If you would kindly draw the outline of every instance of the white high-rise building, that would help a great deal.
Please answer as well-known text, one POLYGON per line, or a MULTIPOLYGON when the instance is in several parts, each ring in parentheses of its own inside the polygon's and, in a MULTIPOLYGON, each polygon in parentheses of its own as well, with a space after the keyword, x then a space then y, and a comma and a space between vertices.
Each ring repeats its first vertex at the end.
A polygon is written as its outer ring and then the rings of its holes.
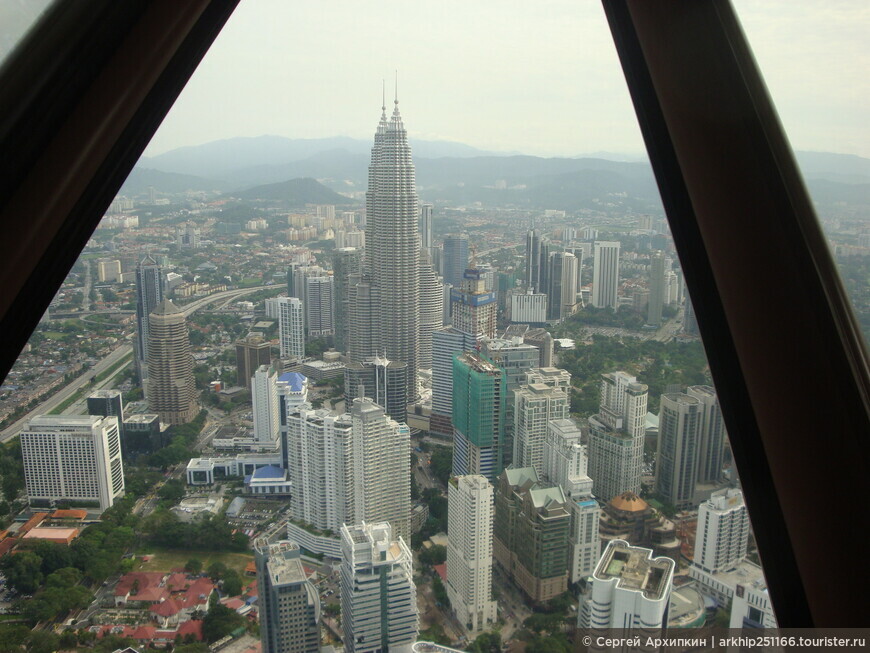
POLYGON ((304 296, 303 303, 308 337, 312 339, 334 335, 335 331, 334 312, 335 314, 334 279, 323 271, 321 274, 311 275, 306 275, 304 279, 304 296))
POLYGON ((694 507, 694 496, 697 477, 697 460, 699 435, 702 418, 702 406, 698 398, 681 393, 663 394, 660 399, 659 432, 657 447, 655 489, 666 501, 679 510, 694 507))
POLYGON ((539 324, 546 323, 547 319, 548 295, 543 293, 529 293, 523 294, 515 294, 511 296, 510 321, 514 323, 539 324))
POLYGON ((652 557, 652 550, 634 546, 623 540, 611 540, 605 550, 595 569, 581 608, 580 625, 587 628, 598 629, 618 628, 621 636, 628 638, 635 634, 644 637, 660 635, 663 627, 673 584, 675 561, 666 557, 652 557))
POLYGON ((349 653, 380 653, 387 650, 398 653, 410 653, 417 638, 419 626, 411 553, 403 538, 399 536, 394 538, 393 531, 389 523, 363 523, 356 525, 344 525, 341 529, 342 561, 340 567, 341 597, 341 612, 345 651, 349 653))
POLYGON ((750 528, 748 514, 741 490, 732 488, 714 492, 707 501, 701 504, 698 514, 697 531, 694 553, 694 565, 709 573, 731 570, 745 559, 750 528))
POLYGON ((557 368, 537 368, 527 373, 525 383, 514 391, 513 467, 534 467, 539 476, 544 475, 544 445, 550 420, 567 418, 570 410, 570 402, 568 394, 570 387, 570 372, 557 368))
POLYGON ((581 429, 572 419, 556 419, 549 422, 544 449, 545 476, 551 482, 560 486, 571 505, 570 558, 570 582, 577 582, 592 573, 600 555, 599 523, 601 511, 598 503, 592 495, 592 480, 587 474, 587 464, 586 447, 581 444, 581 429))
POLYGON ((352 449, 351 445, 352 431, 351 417, 347 414, 337 415, 324 409, 312 409, 309 403, 301 406, 291 407, 286 416, 286 433, 282 449, 287 459, 287 467, 293 490, 290 501, 291 514, 295 520, 303 521, 321 530, 330 530, 337 533, 343 523, 353 521, 353 466, 351 462, 352 449))
POLYGON ((264 304, 265 316, 268 318, 278 320, 280 315, 280 308, 282 297, 275 297, 273 298, 265 298, 264 304))
POLYGON ((259 445, 267 447, 275 447, 279 436, 279 413, 278 390, 277 386, 278 378, 277 372, 268 365, 262 365, 256 370, 252 380, 252 392, 254 439, 259 445))
POLYGON ((636 382, 636 378, 624 372, 602 374, 601 397, 599 413, 589 417, 589 476, 594 480, 593 491, 596 497, 605 501, 629 491, 639 494, 643 467, 644 441, 648 394, 648 386, 636 382))
POLYGON ((102 511, 112 506, 115 499, 124 497, 124 477, 118 419, 114 417, 57 415, 32 418, 22 431, 20 437, 27 494, 31 505, 49 505, 57 501, 69 502, 75 505, 98 507, 102 511))
POLYGON ((352 446, 353 512, 348 521, 355 523, 388 521, 397 537, 410 538, 410 430, 406 424, 397 422, 386 415, 385 409, 368 398, 356 398, 351 409, 352 435, 352 446))
POLYGON ((484 476, 478 475, 455 476, 448 484, 448 520, 447 581, 445 586, 455 617, 473 633, 497 619, 497 602, 492 599, 493 511, 494 492, 493 487, 484 476))
POLYGON ((321 607, 317 590, 310 582, 301 561, 299 546, 287 541, 270 543, 264 538, 259 538, 254 545, 257 574, 259 617, 263 653, 318 653, 320 649, 319 623, 321 607))
POLYGON ((619 271, 619 265, 620 243, 613 241, 595 241, 594 247, 592 305, 599 308, 611 307, 615 309, 618 305, 619 271))
POLYGON ((305 342, 304 313, 302 300, 294 297, 280 297, 278 304, 280 358, 304 358, 305 352, 305 342))
POLYGON ((420 309, 418 363, 419 367, 423 369, 432 369, 433 363, 433 332, 443 326, 444 302, 443 283, 434 271, 428 249, 423 248, 420 252, 420 260, 418 268, 419 274, 420 309))
POLYGON ((722 475, 727 434, 721 410, 715 389, 711 386, 691 386, 687 388, 687 394, 698 399, 701 404, 702 416, 698 444, 698 475, 697 482, 702 483, 716 483, 722 475))

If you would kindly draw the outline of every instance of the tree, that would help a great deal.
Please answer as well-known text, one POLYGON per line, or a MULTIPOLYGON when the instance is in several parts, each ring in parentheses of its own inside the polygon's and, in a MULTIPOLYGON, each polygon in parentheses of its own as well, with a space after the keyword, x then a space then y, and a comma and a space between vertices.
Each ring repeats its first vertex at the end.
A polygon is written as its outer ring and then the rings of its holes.
POLYGON ((60 640, 58 636, 50 632, 37 630, 30 633, 25 643, 26 649, 29 653, 52 653, 58 648, 60 640))
POLYGON ((4 557, 0 565, 5 573, 8 585, 22 594, 32 594, 39 588, 44 577, 42 573, 42 559, 32 551, 25 551, 19 554, 4 557))
POLYGON ((445 486, 451 475, 452 471, 452 457, 453 453, 452 448, 436 446, 432 448, 431 459, 431 465, 433 473, 438 480, 445 486))
POLYGON ((234 611, 217 602, 210 606, 209 610, 203 620, 203 636, 207 643, 212 643, 228 635, 239 626, 243 626, 247 623, 245 618, 234 611))
POLYGON ((236 596, 241 594, 243 585, 242 579, 234 569, 228 569, 223 577, 222 586, 223 593, 228 596, 236 596))
POLYGON ((158 496, 163 499, 176 503, 185 497, 185 486, 181 481, 174 479, 169 479, 158 491, 158 496))
POLYGON ((214 561, 208 566, 207 571, 208 575, 211 579, 216 581, 222 579, 227 572, 227 567, 222 562, 218 561, 214 561))
POLYGON ((421 564, 432 566, 438 565, 444 563, 446 560, 446 547, 439 545, 434 545, 428 548, 424 548, 418 555, 418 558, 421 564))
POLYGON ((193 558, 188 560, 185 566, 185 571, 192 574, 197 575, 202 572, 203 564, 198 558, 193 558))

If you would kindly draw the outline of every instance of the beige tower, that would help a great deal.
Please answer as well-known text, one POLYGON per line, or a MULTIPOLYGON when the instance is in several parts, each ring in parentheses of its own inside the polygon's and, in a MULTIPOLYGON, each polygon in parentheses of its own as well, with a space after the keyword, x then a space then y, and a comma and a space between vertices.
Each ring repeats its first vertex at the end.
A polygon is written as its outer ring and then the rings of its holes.
POLYGON ((160 421, 169 424, 180 424, 192 421, 197 415, 199 408, 197 403, 188 332, 184 313, 169 300, 165 300, 156 307, 149 317, 148 372, 148 400, 150 409, 159 414, 160 421))

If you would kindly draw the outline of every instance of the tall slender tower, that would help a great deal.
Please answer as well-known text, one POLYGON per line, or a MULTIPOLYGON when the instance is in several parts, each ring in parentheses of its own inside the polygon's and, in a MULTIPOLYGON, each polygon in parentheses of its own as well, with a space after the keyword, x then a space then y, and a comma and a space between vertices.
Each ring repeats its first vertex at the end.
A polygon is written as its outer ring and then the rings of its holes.
POLYGON ((655 489, 665 500, 679 510, 693 507, 693 500, 698 471, 697 466, 698 442, 701 424, 703 419, 703 407, 701 401, 696 397, 681 393, 663 394, 660 400, 659 433, 657 448, 655 489))
POLYGON ((665 281, 666 263, 663 251, 659 250, 652 255, 650 265, 649 290, 649 302, 647 323, 651 325, 659 325, 662 321, 662 312, 665 301, 665 281))
POLYGON ((372 285, 377 292, 377 328, 372 339, 377 348, 367 356, 379 354, 407 364, 409 401, 417 395, 418 342, 420 317, 419 277, 418 270, 420 241, 418 231, 419 209, 411 151, 396 99, 391 120, 387 120, 385 105, 375 136, 369 172, 368 190, 366 195, 368 267, 372 285))
POLYGON ((620 242, 596 241, 594 245, 592 305, 598 308, 604 308, 609 307, 615 310, 618 306, 619 264, 620 242))
POLYGON ((148 254, 138 265, 136 269, 136 289, 137 293, 136 316, 137 324, 135 345, 137 370, 143 386, 143 390, 147 390, 144 382, 147 377, 148 333, 148 319, 150 314, 159 303, 163 301, 163 296, 161 280, 161 271, 157 262, 148 254))
POLYGON ((160 421, 172 425, 190 422, 196 417, 199 408, 196 399, 196 389, 192 370, 193 361, 190 349, 188 330, 184 312, 168 300, 164 300, 154 309, 149 318, 148 368, 149 408, 160 416, 160 421))

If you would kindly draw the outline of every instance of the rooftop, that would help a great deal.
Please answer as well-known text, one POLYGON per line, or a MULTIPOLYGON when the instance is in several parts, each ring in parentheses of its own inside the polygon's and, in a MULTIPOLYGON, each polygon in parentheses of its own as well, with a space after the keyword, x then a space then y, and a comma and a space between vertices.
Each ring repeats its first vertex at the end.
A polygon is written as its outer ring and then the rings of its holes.
POLYGON ((605 551, 594 572, 593 578, 601 580, 617 579, 617 588, 641 592, 646 598, 656 600, 664 598, 672 581, 675 565, 674 561, 665 557, 652 558, 652 550, 640 547, 632 546, 623 540, 612 540, 605 551))
POLYGON ((303 374, 295 372, 290 372, 282 374, 278 377, 278 381, 281 382, 287 383, 291 391, 296 392, 301 392, 304 388, 307 379, 303 374))

